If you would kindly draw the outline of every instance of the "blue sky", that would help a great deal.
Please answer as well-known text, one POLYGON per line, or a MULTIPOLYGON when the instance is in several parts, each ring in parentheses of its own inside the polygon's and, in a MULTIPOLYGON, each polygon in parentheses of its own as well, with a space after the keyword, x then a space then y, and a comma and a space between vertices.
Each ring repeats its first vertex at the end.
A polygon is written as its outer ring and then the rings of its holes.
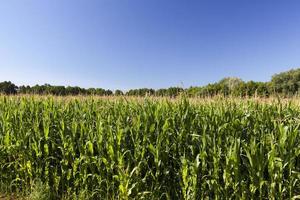
POLYGON ((9 0, 0 2, 0 81, 10 80, 18 85, 27 84, 31 85, 49 83, 55 85, 77 85, 83 87, 101 87, 109 89, 123 89, 147 87, 158 88, 173 86, 182 86, 186 87, 206 84, 217 81, 224 77, 237 76, 245 80, 268 81, 272 74, 300 66, 300 1, 294 0, 283 1, 269 0, 204 0, 73 0, 9 0))

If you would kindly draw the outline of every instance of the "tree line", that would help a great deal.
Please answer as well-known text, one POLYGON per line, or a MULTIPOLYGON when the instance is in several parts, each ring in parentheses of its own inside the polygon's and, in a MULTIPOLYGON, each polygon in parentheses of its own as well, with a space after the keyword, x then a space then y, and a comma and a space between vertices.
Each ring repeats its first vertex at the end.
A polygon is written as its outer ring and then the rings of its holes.
POLYGON ((202 97, 211 97, 217 95, 230 96, 247 97, 256 96, 267 97, 271 95, 278 94, 286 96, 290 96, 297 95, 300 90, 300 68, 298 69, 293 69, 288 71, 273 75, 270 82, 266 82, 244 81, 239 78, 232 77, 224 78, 218 82, 199 87, 192 87, 188 88, 174 87, 158 89, 157 90, 150 88, 132 89, 126 92, 119 90, 112 91, 101 88, 86 88, 67 86, 69 87, 61 86, 54 86, 49 84, 30 86, 17 86, 13 83, 9 81, 0 82, 0 93, 5 94, 27 94, 50 95, 64 96, 69 95, 86 95, 109 96, 113 95, 118 96, 124 95, 131 96, 154 96, 175 97, 183 93, 187 94, 188 96, 195 97, 197 96, 202 97))
POLYGON ((266 97, 273 95, 279 95, 287 97, 292 96, 299 95, 300 91, 300 68, 296 69, 293 69, 273 75, 270 81, 266 82, 260 82, 250 81, 246 82, 238 78, 231 77, 229 78, 225 78, 218 82, 201 87, 191 87, 187 89, 187 93, 191 96, 201 96, 203 97, 219 95, 229 96, 227 95, 242 97, 248 96, 249 97, 255 96, 266 97))

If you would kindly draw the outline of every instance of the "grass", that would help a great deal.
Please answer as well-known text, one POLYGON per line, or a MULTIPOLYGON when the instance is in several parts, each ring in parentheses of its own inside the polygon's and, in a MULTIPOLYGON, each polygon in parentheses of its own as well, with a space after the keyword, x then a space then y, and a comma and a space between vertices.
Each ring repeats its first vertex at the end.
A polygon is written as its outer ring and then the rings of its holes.
POLYGON ((178 99, 158 98, 131 98, 113 97, 109 98, 87 97, 72 97, 0 96, 0 187, 3 192, 20 194, 29 199, 298 199, 300 194, 300 108, 298 99, 249 99, 227 98, 188 99, 183 97, 178 99))

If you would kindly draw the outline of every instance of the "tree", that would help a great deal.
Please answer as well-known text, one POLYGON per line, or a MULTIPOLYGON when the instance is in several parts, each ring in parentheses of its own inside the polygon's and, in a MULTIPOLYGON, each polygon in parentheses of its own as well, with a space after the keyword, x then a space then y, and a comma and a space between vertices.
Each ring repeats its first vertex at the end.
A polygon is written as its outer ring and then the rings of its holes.
POLYGON ((230 94, 234 93, 234 92, 243 82, 240 78, 234 77, 229 77, 222 79, 218 84, 220 85, 221 89, 224 92, 222 93, 226 95, 230 94))
POLYGON ((108 96, 114 95, 112 94, 114 93, 110 90, 105 90, 105 94, 103 95, 108 96))
POLYGON ((151 89, 147 88, 142 88, 140 89, 132 89, 127 92, 126 95, 131 96, 144 96, 148 95, 150 96, 155 94, 155 90, 150 88, 151 89))
POLYGON ((65 88, 65 90, 67 95, 77 95, 81 94, 85 92, 86 91, 81 88, 76 86, 74 87, 69 86, 65 88))
POLYGON ((30 94, 31 92, 31 87, 29 86, 25 86, 23 85, 18 88, 18 93, 21 94, 30 94))
POLYGON ((167 96, 167 89, 159 89, 155 91, 155 95, 157 96, 164 97, 162 96, 167 96))
POLYGON ((177 96, 184 91, 183 88, 177 87, 171 87, 169 88, 168 88, 166 92, 167 92, 167 96, 172 97, 176 97, 177 96))
POLYGON ((124 95, 123 91, 117 89, 117 91, 116 89, 114 94, 117 96, 119 96, 124 95))
POLYGON ((14 84, 9 81, 3 81, 5 82, 1 82, 0 85, 0 93, 7 94, 16 94, 17 92, 18 87, 14 84))
POLYGON ((273 77, 272 75, 271 84, 272 90, 277 93, 281 93, 287 95, 292 95, 297 94, 300 88, 300 68, 297 69, 294 69, 274 75, 273 77))

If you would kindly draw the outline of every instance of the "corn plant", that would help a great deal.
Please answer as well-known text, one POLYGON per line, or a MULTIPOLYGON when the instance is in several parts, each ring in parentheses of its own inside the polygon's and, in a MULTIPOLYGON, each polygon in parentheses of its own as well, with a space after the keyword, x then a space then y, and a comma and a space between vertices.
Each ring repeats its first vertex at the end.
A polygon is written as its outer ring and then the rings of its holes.
POLYGON ((131 98, 64 97, 8 96, 0 96, 0 193, 19 194, 30 197, 57 199, 192 199, 300 199, 300 110, 297 100, 278 101, 276 100, 262 101, 255 99, 189 99, 182 97, 178 99, 156 98, 135 99, 131 98), (44 189, 48 195, 43 194, 44 189))

